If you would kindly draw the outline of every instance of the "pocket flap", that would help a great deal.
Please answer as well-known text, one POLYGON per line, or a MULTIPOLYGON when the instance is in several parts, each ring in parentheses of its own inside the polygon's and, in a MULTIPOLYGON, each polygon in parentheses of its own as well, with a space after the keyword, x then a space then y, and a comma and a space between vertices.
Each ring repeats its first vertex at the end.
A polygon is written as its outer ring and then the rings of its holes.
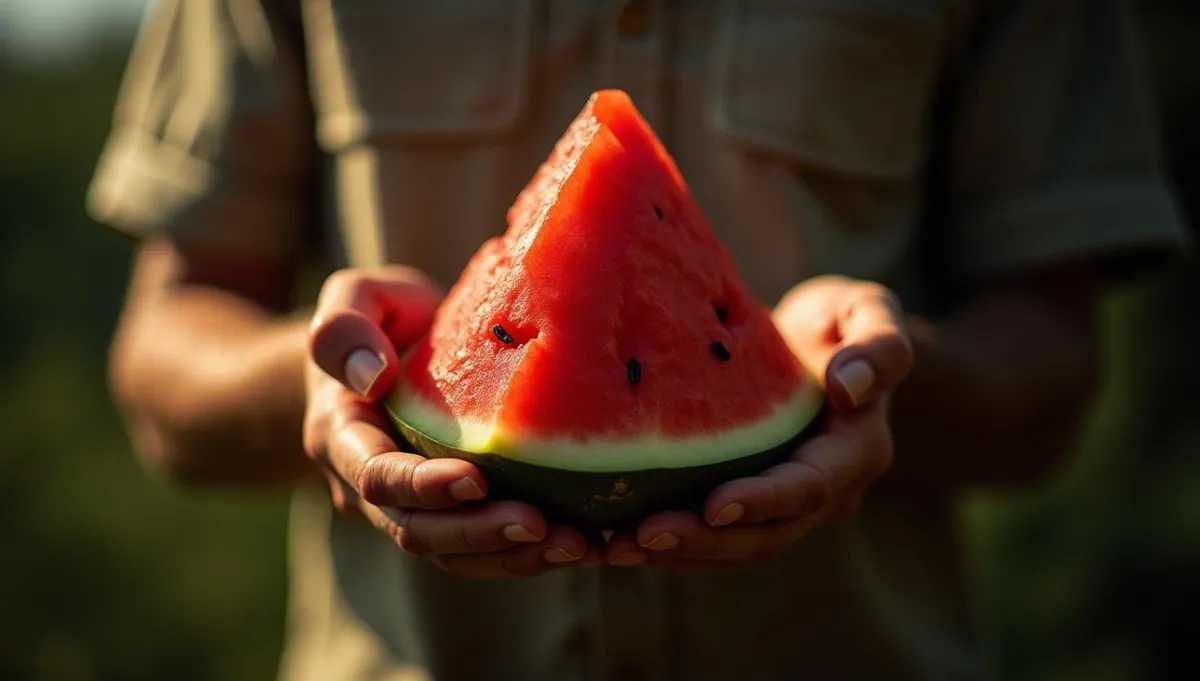
POLYGON ((926 117, 948 23, 931 0, 907 3, 860 0, 802 0, 791 2, 764 0, 728 0, 717 29, 708 117, 713 130, 731 140, 768 153, 779 154, 834 174, 889 180, 911 177, 924 158, 926 117))
POLYGON ((507 133, 521 123, 529 107, 534 44, 534 0, 440 0, 436 3, 399 0, 307 0, 305 17, 318 118, 318 133, 326 149, 335 149, 371 138, 398 137, 427 141, 486 138, 507 133))

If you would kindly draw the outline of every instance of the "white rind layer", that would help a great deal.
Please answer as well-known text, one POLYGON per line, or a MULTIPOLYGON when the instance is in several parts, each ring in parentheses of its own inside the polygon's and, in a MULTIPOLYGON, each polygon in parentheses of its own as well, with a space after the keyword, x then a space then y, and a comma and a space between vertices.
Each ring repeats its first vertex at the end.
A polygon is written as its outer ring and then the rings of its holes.
POLYGON ((625 472, 663 468, 682 468, 714 464, 736 459, 770 449, 791 439, 814 420, 821 408, 824 397, 815 380, 807 378, 788 401, 778 404, 769 415, 751 424, 717 433, 685 437, 640 435, 634 440, 604 438, 574 439, 564 437, 548 439, 515 438, 507 435, 494 423, 471 420, 458 421, 402 385, 389 400, 389 406, 399 419, 438 442, 468 453, 489 453, 531 465, 568 471, 600 473, 625 472))

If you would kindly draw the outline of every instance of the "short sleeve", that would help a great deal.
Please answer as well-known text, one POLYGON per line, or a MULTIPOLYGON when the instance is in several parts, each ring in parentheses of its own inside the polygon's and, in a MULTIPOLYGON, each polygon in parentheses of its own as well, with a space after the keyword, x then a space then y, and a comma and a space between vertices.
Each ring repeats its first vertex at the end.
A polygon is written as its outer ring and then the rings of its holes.
POLYGON ((948 265, 959 277, 970 278, 1067 260, 1089 262, 1108 275, 1158 263, 1183 252, 1191 241, 1161 159, 1158 123, 1143 79, 1132 12, 1121 0, 981 0, 950 83, 940 183, 948 210, 948 265))
POLYGON ((303 247, 311 214, 311 181, 316 157, 311 108, 306 85, 302 34, 297 8, 284 5, 285 0, 163 0, 151 4, 138 34, 118 99, 111 133, 102 152, 87 201, 94 218, 138 239, 154 234, 168 234, 182 241, 258 254, 290 257, 303 247))

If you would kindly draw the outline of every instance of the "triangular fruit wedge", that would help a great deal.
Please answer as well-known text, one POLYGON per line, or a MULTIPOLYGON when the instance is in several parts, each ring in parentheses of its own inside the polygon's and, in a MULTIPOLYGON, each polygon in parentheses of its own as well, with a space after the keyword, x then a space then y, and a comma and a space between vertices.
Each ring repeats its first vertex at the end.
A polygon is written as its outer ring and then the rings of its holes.
POLYGON ((729 254, 698 209, 671 157, 624 92, 603 90, 593 95, 508 213, 508 231, 482 245, 444 301, 427 336, 405 355, 401 379, 387 406, 404 436, 424 455, 466 458, 484 469, 492 498, 516 498, 537 506, 551 518, 591 530, 629 527, 659 509, 697 509, 711 490, 726 479, 755 474, 785 458, 810 431, 823 402, 818 384, 803 370, 773 324, 767 307, 748 291, 729 254))

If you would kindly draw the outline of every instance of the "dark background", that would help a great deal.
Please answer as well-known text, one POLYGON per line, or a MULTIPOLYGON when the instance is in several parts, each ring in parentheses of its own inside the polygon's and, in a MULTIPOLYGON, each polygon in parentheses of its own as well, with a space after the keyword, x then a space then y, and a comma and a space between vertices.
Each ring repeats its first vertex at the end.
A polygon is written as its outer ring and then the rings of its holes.
MULTIPOLYGON (((284 604, 286 499, 219 494, 185 495, 147 476, 137 466, 105 390, 104 359, 131 257, 128 243, 88 220, 82 198, 108 122, 131 35, 124 29, 66 59, 39 63, 0 58, 0 487, 0 679, 18 681, 266 680, 272 678, 279 649, 284 604)), ((1194 263, 1151 285, 1119 292, 1107 306, 1111 375, 1090 436, 1075 465, 1050 486, 1021 497, 978 498, 962 512, 994 652, 1007 679, 1019 681, 1120 681, 1200 678, 1197 613, 1200 600, 1200 358, 1200 269, 1194 263)), ((1194 225, 1200 196, 1200 2, 1140 1, 1148 63, 1159 98, 1172 173, 1194 225)))

